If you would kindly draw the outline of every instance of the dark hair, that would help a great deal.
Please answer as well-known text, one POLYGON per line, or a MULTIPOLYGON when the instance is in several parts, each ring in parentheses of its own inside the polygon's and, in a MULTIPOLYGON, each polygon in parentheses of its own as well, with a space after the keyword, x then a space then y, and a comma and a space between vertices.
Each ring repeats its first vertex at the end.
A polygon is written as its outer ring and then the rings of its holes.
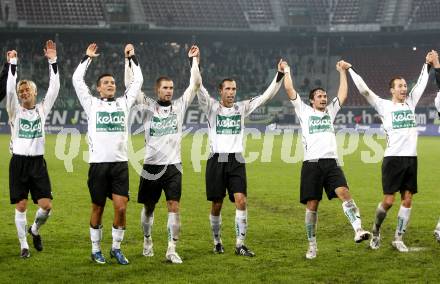
POLYGON ((235 82, 235 80, 231 78, 226 78, 224 79, 219 83, 218 88, 220 90, 224 89, 223 88, 224 83, 227 82, 235 82))
POLYGON ((312 103, 310 101, 314 99, 315 93, 317 91, 321 91, 326 92, 325 89, 321 88, 322 87, 318 87, 313 89, 309 92, 309 104, 312 105, 312 103))
POLYGON ((103 77, 113 77, 113 75, 109 73, 103 73, 105 74, 101 74, 98 78, 96 82, 96 86, 99 87, 101 82, 100 82, 103 77))
POLYGON ((167 76, 161 76, 156 80, 155 85, 155 90, 157 94, 159 88, 160 88, 162 81, 172 81, 172 79, 167 76))
POLYGON ((394 81, 397 80, 403 80, 405 79, 401 76, 396 76, 392 78, 389 82, 389 86, 390 90, 392 88, 394 88, 394 81))

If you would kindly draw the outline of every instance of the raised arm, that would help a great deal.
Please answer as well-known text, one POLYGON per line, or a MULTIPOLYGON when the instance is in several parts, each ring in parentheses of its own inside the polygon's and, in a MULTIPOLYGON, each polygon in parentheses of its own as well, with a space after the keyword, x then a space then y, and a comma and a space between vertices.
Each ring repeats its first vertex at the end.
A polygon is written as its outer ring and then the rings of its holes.
POLYGON ((9 68, 9 62, 7 61, 3 66, 3 68, 0 74, 0 102, 5 98, 6 94, 7 84, 7 80, 9 68))
POLYGON ((437 93, 436 97, 435 98, 434 103, 438 113, 439 113, 439 117, 440 115, 440 89, 437 93))
POLYGON ((213 106, 216 102, 216 100, 211 97, 208 92, 203 85, 202 82, 198 65, 200 63, 200 52, 198 48, 196 49, 198 50, 194 50, 195 54, 191 54, 191 48, 188 56, 194 55, 192 59, 191 76, 190 82, 190 86, 192 84, 197 88, 196 92, 198 100, 200 107, 204 113, 208 116, 209 116, 213 106), (197 75, 193 76, 193 70, 198 73, 197 75), (195 80, 195 83, 192 83, 191 82, 192 79, 195 80), (198 82, 200 85, 197 87, 198 82), (193 68, 198 68, 196 69, 193 68))
POLYGON ((87 47, 86 54, 78 66, 74 73, 72 78, 72 82, 79 100, 88 117, 90 113, 90 109, 93 97, 90 92, 90 91, 85 82, 84 77, 88 67, 94 57, 100 56, 96 53, 98 48, 96 43, 92 43, 87 47))
POLYGON ((246 106, 245 111, 245 116, 249 115, 251 113, 257 108, 268 101, 269 100, 274 97, 279 90, 281 86, 282 82, 282 80, 284 77, 284 69, 285 65, 283 65, 283 60, 281 59, 278 64, 278 71, 275 77, 269 86, 263 94, 253 98, 244 102, 246 106))
POLYGON ((200 88, 202 81, 199 68, 200 60, 200 51, 197 46, 193 45, 190 49, 188 53, 188 57, 190 61, 191 66, 191 70, 190 81, 188 88, 186 89, 184 93, 179 99, 181 103, 184 112, 190 104, 191 104, 200 88))
POLYGON ((437 94, 434 101, 435 106, 440 117, 440 67, 439 56, 437 52, 436 51, 432 51, 433 53, 432 61, 432 65, 435 70, 435 77, 436 83, 438 90, 437 94))
POLYGON ((132 71, 133 77, 128 86, 126 86, 125 97, 126 98, 128 107, 131 108, 135 103, 140 92, 141 92, 141 88, 143 83, 143 78, 139 63, 135 55, 134 46, 131 44, 127 44, 124 53, 128 59, 128 63, 132 71))
POLYGON ((339 73, 340 77, 339 89, 338 90, 337 97, 339 101, 340 106, 342 106, 346 100, 348 95, 348 83, 346 71, 351 67, 351 64, 342 60, 337 62, 336 67, 336 68, 339 73))
POLYGON ((16 111, 19 106, 19 102, 16 91, 17 69, 17 52, 14 50, 7 52, 7 56, 9 64, 7 79, 6 94, 6 107, 9 117, 10 124, 15 118, 16 111))
POLYGON ((125 52, 125 63, 124 78, 124 82, 125 88, 129 88, 128 87, 134 79, 134 77, 132 67, 130 63, 129 56, 130 55, 125 52))
POLYGON ((437 87, 440 91, 440 65, 439 56, 437 51, 432 50, 431 53, 432 53, 431 64, 435 71, 435 78, 437 87))
POLYGON ((290 71, 290 67, 288 66, 287 62, 283 62, 282 64, 284 67, 284 75, 285 73, 284 80, 284 87, 287 95, 290 100, 296 100, 296 99, 298 96, 297 92, 294 88, 293 82, 290 71))
POLYGON ((49 86, 46 94, 43 101, 43 105, 44 113, 47 115, 50 111, 59 93, 60 87, 60 81, 57 63, 57 59, 56 44, 50 40, 46 42, 46 47, 44 50, 45 56, 48 60, 49 66, 49 86))
POLYGON ((362 78, 363 77, 359 76, 353 68, 349 68, 348 70, 352 78, 354 83, 362 96, 368 101, 368 103, 374 107, 376 107, 377 102, 381 99, 372 91, 369 88, 362 78))
POLYGON ((426 58, 426 62, 423 66, 420 74, 416 84, 411 90, 408 96, 408 97, 412 102, 414 106, 416 106, 421 97, 425 90, 429 79, 429 71, 431 67, 434 57, 433 51, 432 51, 427 54, 426 58))
MULTIPOLYGON (((125 52, 125 62, 124 79, 124 83, 127 90, 129 86, 132 82, 134 80, 133 65, 129 59, 129 52, 128 54, 126 49, 125 52)), ((153 100, 140 90, 135 99, 134 105, 138 105, 144 108, 151 109, 151 108, 154 104, 154 100, 153 100)))

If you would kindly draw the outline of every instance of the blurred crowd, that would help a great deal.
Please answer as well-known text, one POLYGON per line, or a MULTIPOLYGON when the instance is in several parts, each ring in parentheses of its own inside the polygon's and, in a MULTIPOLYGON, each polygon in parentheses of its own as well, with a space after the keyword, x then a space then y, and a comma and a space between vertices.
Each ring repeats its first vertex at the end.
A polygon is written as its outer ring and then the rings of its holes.
MULTIPOLYGON (((282 46, 276 48, 268 46, 239 45, 221 42, 215 42, 206 44, 200 44, 201 54, 201 67, 203 83, 214 97, 217 93, 217 85, 225 77, 236 79, 238 89, 237 93, 238 99, 243 99, 263 93, 275 74, 279 58, 286 59, 290 65, 294 76, 299 76, 296 81, 298 90, 305 92, 311 88, 321 85, 327 73, 327 62, 325 56, 311 56, 311 51, 296 47, 282 46)), ((175 86, 175 98, 179 97, 189 84, 190 68, 187 51, 191 44, 185 43, 156 41, 134 43, 136 54, 140 62, 144 78, 143 90, 150 96, 154 97, 153 85, 158 76, 166 75, 173 79, 175 86)), ((17 49, 19 57, 19 79, 29 78, 35 81, 39 90, 39 94, 43 94, 48 84, 48 66, 43 54, 43 41, 28 39, 18 39, 11 41, 6 41, 3 45, 3 54, 10 49, 17 49)), ((73 40, 57 41, 58 59, 61 77, 61 91, 55 107, 72 109, 80 107, 71 82, 72 74, 84 55, 89 41, 73 40)), ((120 95, 124 90, 124 68, 123 43, 105 42, 98 42, 100 56, 89 66, 85 81, 96 96, 95 83, 97 77, 104 72, 114 74, 120 95)))

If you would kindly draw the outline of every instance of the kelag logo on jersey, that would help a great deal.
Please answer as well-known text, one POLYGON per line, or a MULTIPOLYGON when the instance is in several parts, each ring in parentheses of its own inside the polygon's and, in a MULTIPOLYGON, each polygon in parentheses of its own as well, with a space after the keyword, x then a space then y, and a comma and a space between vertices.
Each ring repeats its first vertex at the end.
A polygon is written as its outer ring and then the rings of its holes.
POLYGON ((124 112, 120 111, 118 112, 97 112, 96 117, 96 131, 99 132, 123 132, 125 129, 125 116, 124 112))
POLYGON ((217 114, 216 125, 216 133, 219 134, 239 134, 241 131, 241 115, 226 116, 218 115, 217 114))
POLYGON ((332 122, 330 116, 328 115, 324 115, 323 117, 315 116, 310 116, 309 119, 309 134, 311 134, 323 132, 330 132, 333 130, 332 126, 332 122))
POLYGON ((42 127, 41 120, 39 117, 37 120, 31 121, 24 119, 20 118, 19 121, 19 130, 18 137, 21 138, 30 139, 42 137, 42 127))
POLYGON ((173 114, 163 118, 153 116, 152 119, 150 126, 150 136, 161 136, 166 135, 173 134, 177 133, 178 129, 177 124, 177 114, 173 114))
POLYGON ((410 110, 402 110, 398 111, 392 112, 392 125, 393 129, 408 128, 416 127, 415 117, 414 113, 410 110))

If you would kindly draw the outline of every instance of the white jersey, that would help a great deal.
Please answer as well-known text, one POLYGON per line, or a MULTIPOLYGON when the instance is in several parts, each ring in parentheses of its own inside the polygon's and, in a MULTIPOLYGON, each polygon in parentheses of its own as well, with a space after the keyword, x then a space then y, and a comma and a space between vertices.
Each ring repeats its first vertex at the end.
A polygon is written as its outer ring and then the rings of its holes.
MULTIPOLYGON (((440 117, 440 90, 437 93, 436 97, 434 101, 435 106, 440 117)), ((435 76, 437 87, 440 89, 440 68, 435 68, 435 76)))
POLYGON ((282 83, 282 73, 277 73, 277 75, 265 92, 261 95, 251 99, 234 103, 232 107, 228 108, 221 105, 220 102, 210 97, 206 89, 202 86, 200 90, 197 94, 199 103, 207 118, 208 124, 208 131, 210 150, 211 153, 243 153, 243 139, 244 123, 245 117, 252 113, 257 108, 276 95, 282 83))
POLYGON ((382 126, 386 134, 387 141, 387 145, 384 156, 417 156, 417 143, 418 135, 415 117, 415 108, 426 87, 429 78, 428 65, 424 64, 420 75, 417 82, 403 103, 397 103, 387 100, 381 98, 371 91, 363 80, 351 67, 349 71, 357 88, 378 113, 382 121, 382 126))
POLYGON ((304 161, 316 160, 328 158, 333 159, 337 159, 337 146, 333 123, 337 114, 341 107, 339 100, 337 97, 333 99, 324 111, 319 111, 304 103, 298 95, 295 100, 291 100, 300 123, 302 131, 302 140, 304 151, 304 161))
POLYGON ((438 113, 440 114, 440 91, 438 91, 434 102, 436 108, 438 113))
MULTIPOLYGON (((193 59, 190 82, 189 86, 180 98, 175 100, 171 101, 170 105, 165 106, 141 93, 137 101, 142 112, 145 112, 144 124, 145 132, 145 153, 144 164, 161 165, 167 165, 181 163, 181 151, 182 129, 185 113, 188 107, 192 103, 201 83, 201 79, 198 65, 196 59, 193 59)), ((128 63, 126 61, 125 78, 126 85, 131 82, 133 73, 128 63)))
POLYGON ((133 62, 134 79, 126 90, 124 95, 116 99, 99 99, 92 96, 84 80, 84 76, 92 58, 86 57, 79 65, 75 71, 72 78, 72 82, 80 102, 87 116, 88 122, 89 163, 120 162, 128 161, 127 147, 128 137, 128 116, 130 108, 132 107, 141 88, 143 81, 142 73, 136 60, 129 60, 133 62))
POLYGON ((46 118, 50 111, 58 95, 60 87, 59 70, 55 60, 49 60, 49 87, 43 101, 35 105, 34 109, 27 109, 21 106, 18 99, 16 90, 17 70, 17 60, 12 58, 9 67, 7 82, 7 97, 6 106, 9 118, 9 124, 11 128, 11 137, 10 150, 12 154, 28 156, 35 156, 44 155, 45 147, 45 131, 44 127, 46 118))

